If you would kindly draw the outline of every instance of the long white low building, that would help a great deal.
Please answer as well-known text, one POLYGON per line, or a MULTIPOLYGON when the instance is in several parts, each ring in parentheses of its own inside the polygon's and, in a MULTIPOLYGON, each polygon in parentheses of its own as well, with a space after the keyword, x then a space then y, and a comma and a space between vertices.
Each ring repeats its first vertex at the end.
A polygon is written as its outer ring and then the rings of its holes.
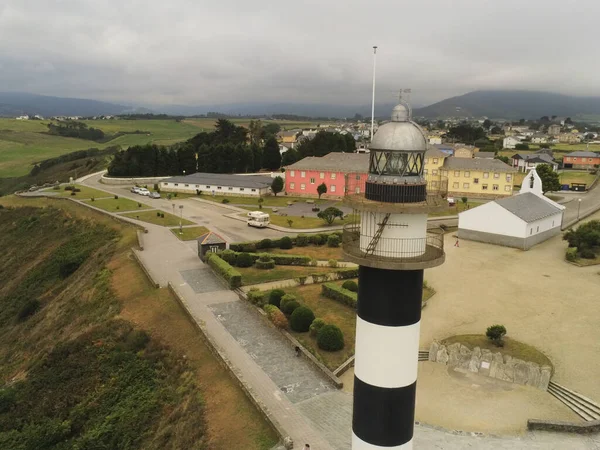
POLYGON ((524 180, 520 193, 513 196, 493 201, 469 210, 459 213, 459 221, 458 238, 517 248, 525 250, 561 232, 564 207, 542 195, 541 180, 533 168, 524 180))
POLYGON ((162 180, 160 184, 161 191, 168 192, 179 192, 196 194, 199 190, 204 195, 224 195, 247 196, 264 196, 272 194, 271 185, 274 179, 269 176, 253 175, 239 175, 225 174, 203 173, 195 173, 190 175, 173 177, 162 180))

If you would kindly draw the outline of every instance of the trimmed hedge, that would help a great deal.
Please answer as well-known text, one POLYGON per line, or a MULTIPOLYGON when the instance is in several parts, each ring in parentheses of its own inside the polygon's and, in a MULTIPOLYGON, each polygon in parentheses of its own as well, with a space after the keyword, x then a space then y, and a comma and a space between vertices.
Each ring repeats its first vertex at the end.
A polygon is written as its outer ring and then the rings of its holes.
POLYGON ((358 284, 353 280, 348 280, 344 282, 341 287, 350 291, 354 292, 358 292, 358 284))
POLYGON ((279 309, 281 302, 281 300, 285 293, 283 290, 279 289, 275 289, 270 292, 269 297, 269 304, 277 306, 279 309))
POLYGON ((262 306, 266 303, 265 295, 264 291, 261 291, 255 288, 247 292, 247 297, 250 302, 255 305, 262 306))
POLYGON ((281 298, 280 303, 280 307, 283 311, 283 308, 285 308, 286 303, 297 300, 295 295, 290 294, 286 294, 281 298))
POLYGON ((357 302, 357 293, 336 285, 332 283, 325 283, 321 285, 322 295, 326 297, 334 300, 349 306, 356 308, 357 302))
POLYGON ((326 244, 329 236, 334 235, 341 237, 342 233, 338 231, 328 234, 307 235, 287 236, 277 239, 263 239, 259 241, 251 241, 235 243, 230 244, 230 249, 237 252, 245 252, 252 253, 262 249, 277 248, 281 248, 281 243, 283 239, 287 242, 288 237, 292 241, 292 245, 295 246, 302 247, 310 244, 315 245, 321 245, 326 244))
POLYGON ((245 268, 250 267, 254 264, 255 260, 249 253, 242 252, 242 253, 237 254, 235 264, 238 268, 239 267, 245 268))
POLYGON ((290 325, 292 329, 297 332, 307 332, 310 326, 315 319, 313 311, 309 308, 305 306, 300 306, 294 310, 290 318, 290 325))
POLYGON ((282 313, 280 309, 275 306, 271 304, 268 304, 264 306, 265 313, 266 312, 269 319, 273 324, 279 328, 286 329, 288 326, 288 321, 284 314, 282 313))
POLYGON ((319 318, 316 318, 312 323, 309 328, 310 333, 311 335, 316 337, 318 333, 318 332, 326 323, 323 319, 319 318))
POLYGON ((358 278, 358 267, 354 268, 348 268, 337 271, 337 278, 338 280, 347 279, 358 278))
POLYGON ((229 263, 241 267, 250 267, 248 266, 239 266, 239 258, 243 255, 249 255, 252 261, 252 265, 262 256, 268 255, 273 260, 276 266, 277 265, 308 266, 311 262, 311 257, 302 255, 278 254, 270 254, 272 253, 264 254, 253 253, 233 252, 226 250, 218 253, 222 260, 226 258, 233 262, 229 263), (231 252, 225 255, 226 252, 231 252))
POLYGON ((272 269, 275 267, 275 263, 273 259, 271 259, 267 261, 262 261, 261 259, 257 259, 255 263, 256 268, 266 270, 272 269))
POLYGON ((576 261, 578 256, 578 248, 576 247, 570 247, 572 248, 567 248, 566 253, 566 257, 567 261, 576 261))
POLYGON ((336 351, 340 350, 344 348, 344 339, 342 331, 336 326, 331 324, 327 324, 320 329, 317 334, 317 344, 320 349, 327 351, 336 351))
POLYGON ((281 310, 284 314, 288 316, 292 315, 295 310, 301 306, 297 301, 288 301, 287 303, 283 304, 282 303, 281 310))
POLYGON ((287 236, 280 238, 280 246, 279 244, 280 249, 290 249, 293 247, 293 243, 291 238, 287 236))
POLYGON ((232 289, 239 288, 242 284, 242 278, 241 274, 236 270, 228 263, 219 257, 220 256, 213 252, 208 252, 205 257, 208 264, 217 274, 224 278, 232 289))
POLYGON ((339 247, 341 242, 341 238, 336 234, 330 234, 327 239, 327 243, 328 247, 330 247, 334 248, 339 247))
POLYGON ((304 247, 308 245, 309 241, 307 236, 301 234, 296 237, 295 245, 299 247, 304 247))

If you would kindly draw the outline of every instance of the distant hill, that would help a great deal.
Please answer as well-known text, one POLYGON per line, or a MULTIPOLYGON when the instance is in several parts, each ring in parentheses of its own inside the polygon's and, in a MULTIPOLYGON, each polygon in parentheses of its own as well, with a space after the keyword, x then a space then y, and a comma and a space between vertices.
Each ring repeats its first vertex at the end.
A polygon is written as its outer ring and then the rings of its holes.
POLYGON ((544 116, 578 117, 586 115, 600 115, 600 97, 578 97, 552 93, 535 91, 506 91, 502 90, 492 91, 476 91, 447 99, 414 111, 414 115, 430 118, 457 117, 477 117, 486 116, 493 119, 503 118, 508 119, 532 119, 544 116))
POLYGON ((114 115, 130 112, 149 112, 149 110, 134 109, 128 106, 86 99, 57 97, 32 94, 26 93, 0 92, 0 117, 12 117, 25 114, 30 115, 38 114, 45 117, 58 115, 75 116, 114 115))

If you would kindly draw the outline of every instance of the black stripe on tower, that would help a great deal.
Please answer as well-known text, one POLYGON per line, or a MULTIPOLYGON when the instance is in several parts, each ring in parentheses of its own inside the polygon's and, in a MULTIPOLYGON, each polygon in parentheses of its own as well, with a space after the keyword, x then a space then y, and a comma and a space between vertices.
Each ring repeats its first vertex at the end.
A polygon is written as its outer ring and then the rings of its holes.
POLYGON ((398 271, 372 268, 364 266, 359 266, 359 284, 357 310, 358 316, 369 323, 386 326, 403 326, 415 324, 420 321, 423 281, 423 270, 398 271))
POLYGON ((400 388, 384 388, 368 385, 355 376, 354 383, 354 397, 353 420, 352 428, 355 435, 365 442, 374 445, 385 447, 399 446, 408 442, 413 438, 414 425, 416 382, 408 386, 400 388))

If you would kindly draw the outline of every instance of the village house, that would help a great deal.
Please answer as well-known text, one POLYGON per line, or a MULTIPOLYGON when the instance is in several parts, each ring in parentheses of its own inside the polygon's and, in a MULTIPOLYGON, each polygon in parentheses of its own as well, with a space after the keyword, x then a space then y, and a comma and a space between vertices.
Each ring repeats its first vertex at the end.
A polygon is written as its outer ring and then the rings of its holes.
POLYGON ((521 190, 517 195, 489 202, 475 208, 459 213, 458 238, 517 248, 525 250, 556 235, 560 234, 565 206, 556 203, 543 195, 542 190, 542 181, 533 168, 524 180, 521 190))
POLYGON ((549 125, 547 130, 547 134, 551 136, 557 136, 560 134, 561 130, 561 126, 558 124, 554 123, 554 124, 549 125))
POLYGON ((592 152, 586 151, 575 151, 563 156, 563 168, 584 169, 592 169, 600 164, 600 154, 592 152))
POLYGON ((511 149, 515 149, 516 145, 521 143, 521 140, 513 136, 508 136, 510 137, 505 137, 503 140, 503 148, 511 149))
POLYGON ((282 131, 277 134, 277 139, 279 143, 284 145, 289 148, 293 148, 297 145, 298 141, 298 134, 301 134, 301 130, 290 130, 288 131, 282 131))
POLYGON ((578 134, 572 133, 561 133, 558 137, 560 143, 565 143, 572 144, 581 142, 581 138, 578 134))
POLYGON ((531 140, 532 143, 534 144, 538 144, 547 143, 548 141, 549 136, 545 134, 538 134, 534 136, 533 136, 531 140))
POLYGON ((558 168, 558 163, 555 162, 551 156, 544 152, 539 151, 532 154, 525 154, 519 153, 512 156, 512 166, 518 169, 519 172, 527 172, 532 169, 537 168, 538 165, 545 164, 550 165, 555 172, 558 168))

